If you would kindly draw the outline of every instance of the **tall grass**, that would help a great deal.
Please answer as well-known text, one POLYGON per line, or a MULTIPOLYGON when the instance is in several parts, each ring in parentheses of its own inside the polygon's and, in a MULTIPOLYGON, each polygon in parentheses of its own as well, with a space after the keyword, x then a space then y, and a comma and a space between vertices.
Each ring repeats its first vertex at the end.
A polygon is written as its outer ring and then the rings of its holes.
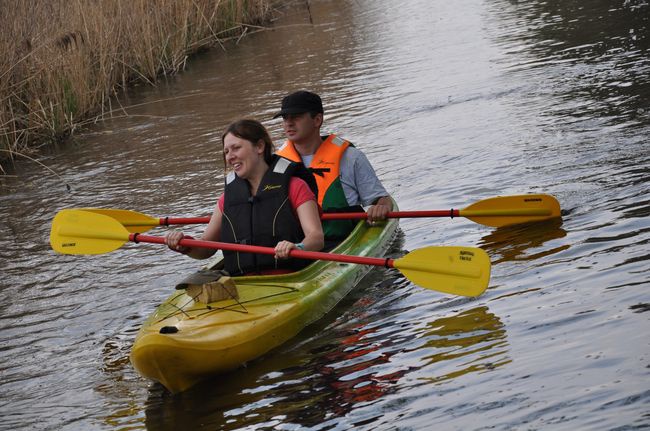
POLYGON ((245 33, 246 24, 259 24, 269 15, 271 0, 0 0, 0 119, 0 161, 13 158, 15 154, 27 153, 42 144, 68 136, 83 122, 101 116, 112 94, 135 81, 153 82, 161 74, 175 73, 184 67, 188 55, 206 47, 245 33))

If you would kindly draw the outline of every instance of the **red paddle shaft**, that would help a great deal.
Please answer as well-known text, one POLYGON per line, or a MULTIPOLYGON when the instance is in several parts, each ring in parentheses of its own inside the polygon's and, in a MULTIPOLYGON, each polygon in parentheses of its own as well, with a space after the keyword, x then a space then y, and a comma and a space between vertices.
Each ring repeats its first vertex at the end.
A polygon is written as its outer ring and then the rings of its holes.
MULTIPOLYGON (((451 209, 449 210, 404 211, 388 212, 387 214, 387 218, 414 218, 437 217, 459 217, 459 209, 451 209)), ((325 213, 321 215, 322 220, 358 219, 367 219, 367 213, 363 212, 356 212, 354 213, 325 213)))
MULTIPOLYGON (((289 254, 290 257, 313 260, 320 260, 359 264, 378 266, 389 268, 393 268, 394 259, 384 258, 377 258, 336 254, 331 253, 308 251, 304 251, 296 249, 292 249, 289 254)), ((226 250, 262 254, 275 255, 275 250, 271 247, 267 247, 208 241, 189 239, 182 239, 178 244, 188 247, 199 247, 217 250, 226 250)), ((143 235, 138 233, 131 233, 128 240, 136 243, 140 242, 161 244, 165 244, 165 237, 143 235)))
MULTIPOLYGON (((437 217, 459 217, 460 213, 458 209, 452 209, 448 210, 409 211, 403 211, 389 212, 386 218, 414 218, 437 217)), ((184 218, 164 217, 159 219, 159 224, 166 226, 178 224, 203 224, 209 222, 210 216, 202 217, 190 217, 184 218)), ((363 212, 356 212, 352 213, 325 213, 321 215, 321 220, 361 219, 367 219, 367 213, 363 212)))

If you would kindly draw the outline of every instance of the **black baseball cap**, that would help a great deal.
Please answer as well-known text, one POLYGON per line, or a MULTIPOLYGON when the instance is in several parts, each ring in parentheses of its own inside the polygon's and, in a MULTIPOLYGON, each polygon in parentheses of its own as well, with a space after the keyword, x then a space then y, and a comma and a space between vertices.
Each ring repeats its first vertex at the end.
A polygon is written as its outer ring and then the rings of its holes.
POLYGON ((324 113, 321 99, 317 94, 307 91, 301 90, 290 94, 283 98, 282 101, 281 110, 272 118, 276 118, 287 114, 299 114, 308 112, 313 113, 324 113))

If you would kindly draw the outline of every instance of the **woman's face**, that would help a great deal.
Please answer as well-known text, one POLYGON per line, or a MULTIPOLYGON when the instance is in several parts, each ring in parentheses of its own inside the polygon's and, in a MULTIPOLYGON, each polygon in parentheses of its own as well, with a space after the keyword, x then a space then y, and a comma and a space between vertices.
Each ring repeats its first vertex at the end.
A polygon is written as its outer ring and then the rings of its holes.
POLYGON ((239 138, 229 132, 224 139, 224 154, 227 165, 231 167, 238 177, 245 179, 249 178, 253 172, 259 169, 264 160, 263 158, 264 146, 263 144, 254 145, 253 143, 245 139, 239 138))

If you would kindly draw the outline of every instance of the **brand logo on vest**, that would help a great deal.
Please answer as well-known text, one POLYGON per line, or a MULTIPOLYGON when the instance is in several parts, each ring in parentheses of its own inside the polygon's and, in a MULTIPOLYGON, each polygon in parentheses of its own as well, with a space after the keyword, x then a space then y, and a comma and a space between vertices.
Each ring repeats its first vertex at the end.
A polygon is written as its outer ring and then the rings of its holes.
POLYGON ((326 161, 326 160, 321 159, 319 160, 318 160, 317 164, 322 165, 335 165, 335 163, 330 161, 326 161))
POLYGON ((263 191, 267 191, 281 188, 283 186, 281 185, 266 185, 263 190, 263 191))

